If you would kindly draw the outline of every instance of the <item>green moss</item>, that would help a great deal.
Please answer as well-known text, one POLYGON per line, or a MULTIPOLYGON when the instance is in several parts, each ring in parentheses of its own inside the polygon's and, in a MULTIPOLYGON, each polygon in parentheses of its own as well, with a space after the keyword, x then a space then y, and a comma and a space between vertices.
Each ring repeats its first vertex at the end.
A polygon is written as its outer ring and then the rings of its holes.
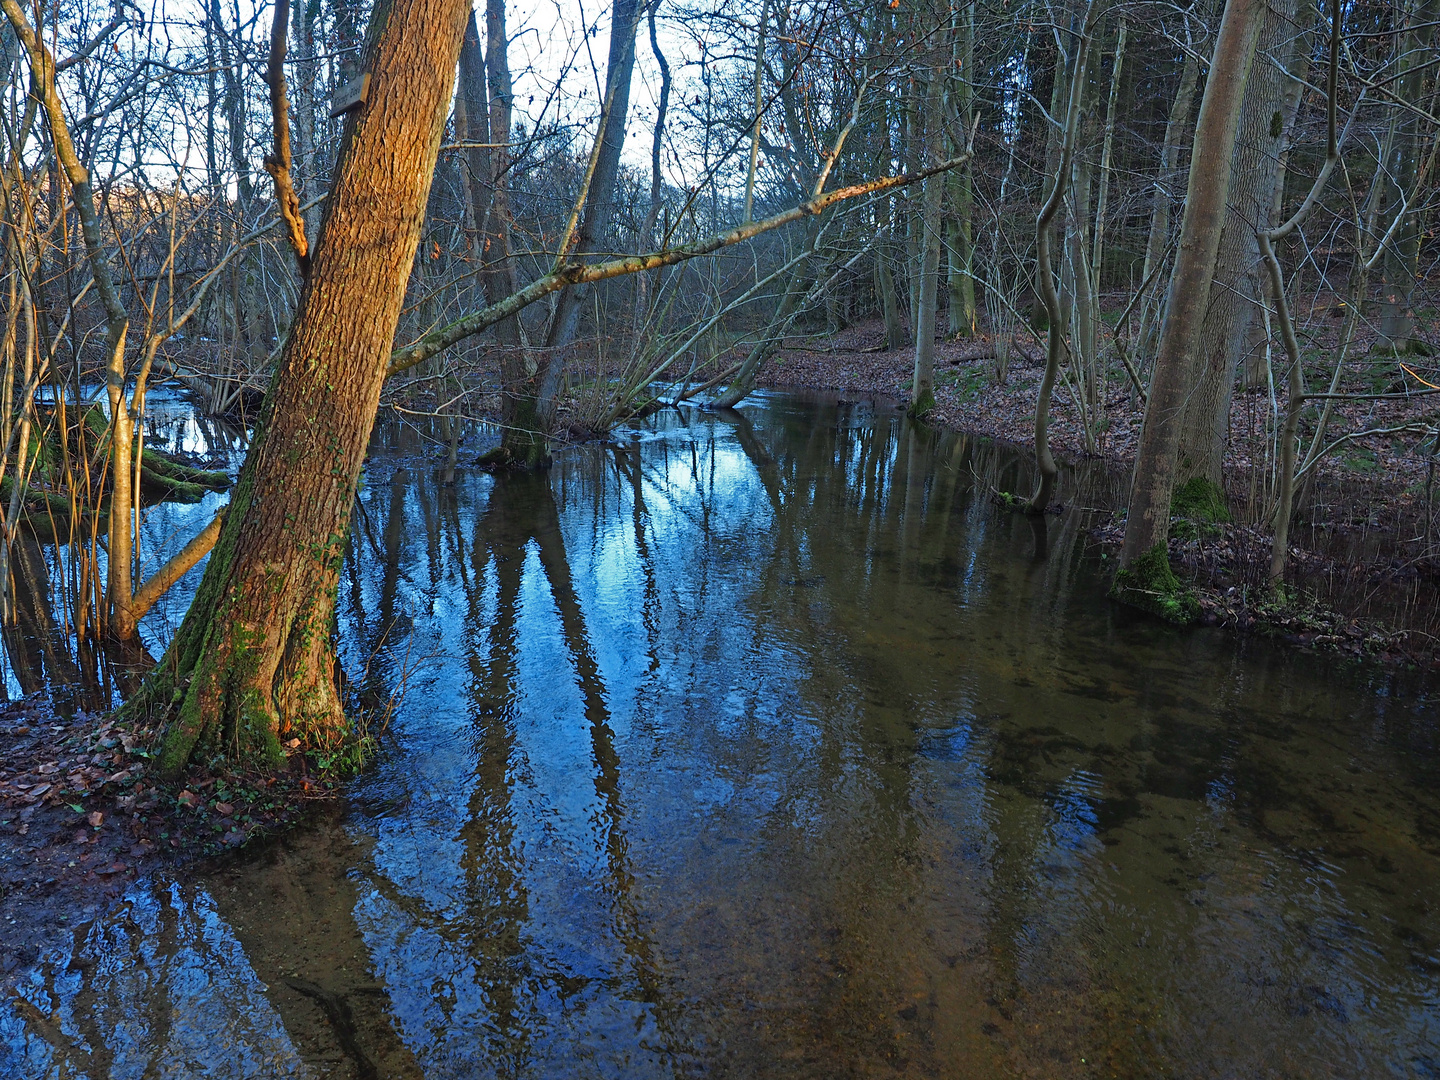
POLYGON ((909 407, 908 414, 911 418, 923 421, 933 410, 935 406, 935 400, 932 388, 926 387, 916 398, 909 407))
POLYGON ((260 659, 255 644, 260 634, 226 627, 233 644, 227 649, 208 632, 202 645, 203 658, 183 694, 178 713, 164 735, 160 760, 161 775, 174 778, 193 760, 224 758, 247 767, 279 766, 287 758, 278 736, 278 719, 254 683, 260 659), (220 702, 221 711, 230 716, 207 716, 206 700, 220 702))
POLYGON ((1111 598, 1155 615, 1167 621, 1180 625, 1192 624, 1199 616, 1199 605, 1192 591, 1182 585, 1169 564, 1166 545, 1161 541, 1118 572, 1110 591, 1111 598))
POLYGON ((1372 351, 1373 354, 1388 356, 1409 357, 1426 357, 1434 355, 1432 348, 1424 341, 1417 337, 1412 337, 1402 341, 1389 343, 1377 342, 1372 351))
POLYGON ((1223 489, 1204 477, 1197 476, 1191 478, 1176 491, 1172 497, 1170 509, 1172 521, 1171 530, 1174 535, 1188 539, 1218 534, 1217 523, 1230 521, 1231 517, 1223 489))
POLYGON ((1353 449, 1343 457, 1342 463, 1345 468, 1360 472, 1375 472, 1379 467, 1379 460, 1374 451, 1364 447, 1358 447, 1353 449))
POLYGON ((1212 523, 1226 522, 1231 520, 1224 491, 1220 487, 1204 477, 1196 476, 1187 481, 1173 495, 1170 508, 1172 517, 1179 517, 1201 522, 1212 523))
POLYGON ((142 479, 153 479, 156 483, 165 482, 192 486, 210 491, 225 491, 231 486, 230 477, 225 472, 200 469, 185 465, 162 453, 147 448, 142 451, 142 479))
POLYGON ((1028 499, 1007 491, 996 491, 994 497, 996 503, 1007 510, 1024 510, 1028 505, 1028 499))

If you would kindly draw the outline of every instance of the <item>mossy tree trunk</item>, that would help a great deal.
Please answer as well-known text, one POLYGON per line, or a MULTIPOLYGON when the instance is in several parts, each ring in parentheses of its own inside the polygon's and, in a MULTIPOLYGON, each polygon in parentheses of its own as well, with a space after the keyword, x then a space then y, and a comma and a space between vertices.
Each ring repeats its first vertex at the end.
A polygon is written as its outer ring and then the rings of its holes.
POLYGON ((282 758, 282 741, 297 736, 305 747, 333 746, 348 730, 337 688, 332 630, 337 584, 353 502, 422 222, 469 6, 467 0, 395 0, 376 6, 366 51, 371 78, 368 102, 348 125, 312 266, 293 328, 257 423, 254 439, 200 588, 170 649, 131 705, 165 724, 161 768, 174 774, 199 752, 254 765, 282 758))
POLYGON ((1195 382, 1195 349, 1208 303, 1227 206, 1234 149, 1241 108, 1267 6, 1264 0, 1227 0, 1195 131, 1185 212, 1149 393, 1131 490, 1121 563, 1127 568, 1164 549, 1169 534, 1170 506, 1175 483, 1181 418, 1195 382))

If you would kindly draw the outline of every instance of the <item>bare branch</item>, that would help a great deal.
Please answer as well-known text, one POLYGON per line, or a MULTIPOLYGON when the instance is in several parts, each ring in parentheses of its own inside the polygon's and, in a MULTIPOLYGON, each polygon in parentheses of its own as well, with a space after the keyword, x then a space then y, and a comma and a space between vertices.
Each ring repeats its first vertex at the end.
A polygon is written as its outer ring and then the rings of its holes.
POLYGON ((287 236, 294 251, 302 278, 308 277, 310 263, 309 248, 304 222, 290 172, 292 161, 289 127, 287 94, 283 67, 286 50, 290 0, 275 0, 274 14, 266 80, 269 87, 275 143, 275 152, 264 159, 264 167, 274 181, 279 212, 286 226, 287 236))
POLYGON ((553 292, 574 285, 603 280, 674 265, 721 250, 804 218, 820 214, 836 203, 859 196, 873 194, 911 185, 964 164, 971 157, 968 152, 929 168, 851 185, 810 199, 797 206, 757 222, 747 223, 691 243, 648 254, 629 256, 593 264, 571 264, 547 274, 504 299, 432 333, 414 343, 393 351, 386 375, 393 376, 420 363, 444 349, 511 316, 553 292))

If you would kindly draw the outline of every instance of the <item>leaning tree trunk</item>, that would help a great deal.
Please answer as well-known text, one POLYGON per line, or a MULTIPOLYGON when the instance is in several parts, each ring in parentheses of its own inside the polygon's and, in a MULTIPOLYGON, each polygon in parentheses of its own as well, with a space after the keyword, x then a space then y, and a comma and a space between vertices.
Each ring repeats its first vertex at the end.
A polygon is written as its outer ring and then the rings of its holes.
POLYGON ((174 774, 197 753, 223 754, 233 762, 273 762, 283 759, 282 739, 298 737, 307 749, 335 744, 348 728, 337 690, 333 627, 337 584, 355 495, 427 202, 469 4, 467 0, 394 0, 375 9, 368 44, 369 101, 348 126, 316 251, 294 325, 265 401, 224 525, 199 590, 172 645, 131 706, 165 724, 161 769, 174 774))
POLYGON ((1143 604, 1147 596, 1172 584, 1166 554, 1180 421, 1188 394, 1193 390, 1194 349, 1207 305, 1226 210, 1236 132, 1250 70, 1267 10, 1265 0, 1227 0, 1195 131, 1184 219, 1148 399, 1131 490, 1122 557, 1122 571, 1132 571, 1131 577, 1117 580, 1117 595, 1143 604), (1160 580, 1138 580, 1133 574, 1140 570, 1160 580))

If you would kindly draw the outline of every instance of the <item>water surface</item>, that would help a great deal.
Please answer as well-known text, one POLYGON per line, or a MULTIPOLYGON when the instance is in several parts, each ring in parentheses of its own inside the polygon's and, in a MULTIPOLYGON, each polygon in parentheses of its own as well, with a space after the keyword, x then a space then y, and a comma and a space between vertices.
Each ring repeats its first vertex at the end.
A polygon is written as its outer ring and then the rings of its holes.
MULTIPOLYGON (((8 1076, 785 1077, 1386 1077, 1440 1075, 1440 809, 1436 706, 1424 683, 1372 668, 1164 626, 1113 608, 1104 598, 1105 566, 1085 536, 1109 482, 1099 474, 1065 476, 1068 509, 1041 538, 988 495, 1028 484, 1023 459, 983 442, 927 434, 885 408, 768 397, 733 414, 665 413, 613 442, 565 451, 549 476, 493 478, 477 471, 442 486, 421 431, 393 424, 376 437, 340 601, 343 654, 366 702, 395 705, 378 760, 344 809, 199 881, 149 881, 28 974, 0 1014, 0 1073, 8 1076)), ((146 627, 157 647, 175 614, 160 613, 146 627)))

